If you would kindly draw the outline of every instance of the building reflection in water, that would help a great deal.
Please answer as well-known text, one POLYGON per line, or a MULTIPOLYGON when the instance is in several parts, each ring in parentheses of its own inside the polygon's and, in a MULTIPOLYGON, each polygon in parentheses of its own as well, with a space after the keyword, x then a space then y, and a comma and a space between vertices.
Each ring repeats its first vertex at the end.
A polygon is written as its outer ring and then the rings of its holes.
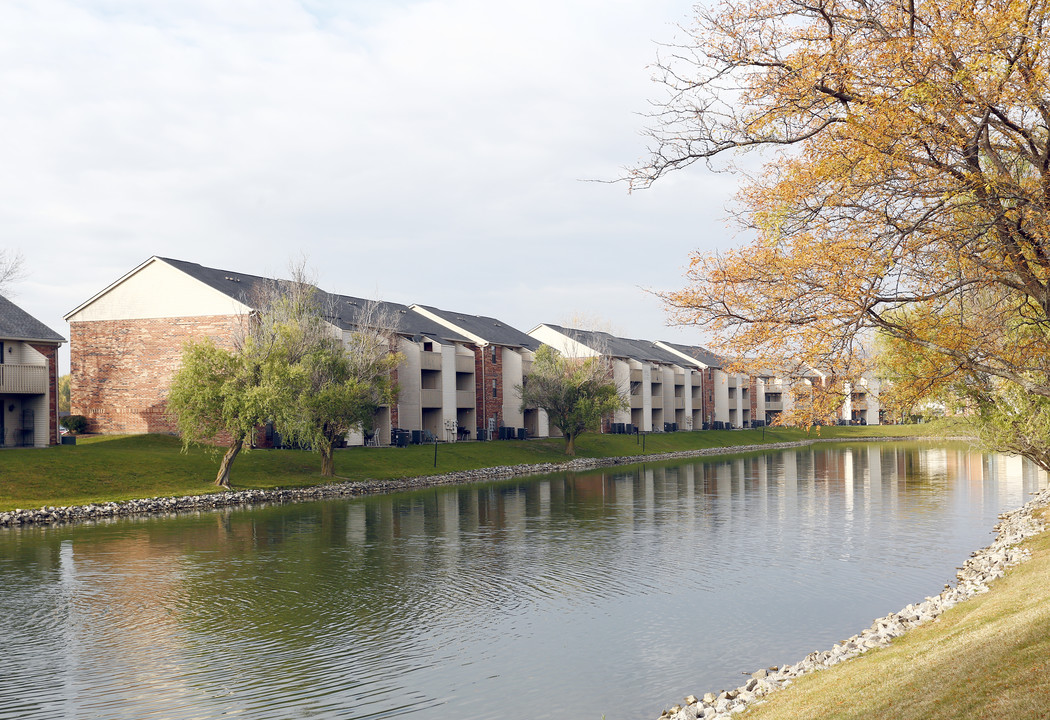
POLYGON ((791 661, 857 631, 873 618, 937 591, 969 551, 987 543, 995 516, 1046 485, 1046 474, 1016 459, 983 456, 963 446, 859 442, 685 462, 650 464, 358 499, 14 532, 0 536, 0 603, 12 632, 7 668, 0 668, 0 718, 251 716, 376 717, 427 710, 464 719, 488 717, 510 697, 530 719, 603 711, 611 718, 640 716, 687 692, 736 685, 738 670, 791 661))

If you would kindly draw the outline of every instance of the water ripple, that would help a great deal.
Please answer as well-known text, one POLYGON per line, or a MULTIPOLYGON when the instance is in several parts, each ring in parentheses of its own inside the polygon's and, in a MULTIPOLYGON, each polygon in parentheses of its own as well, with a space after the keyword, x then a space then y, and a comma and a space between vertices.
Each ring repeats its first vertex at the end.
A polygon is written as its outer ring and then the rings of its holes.
POLYGON ((625 718, 651 715, 669 699, 736 683, 739 671, 796 659, 856 631, 872 619, 936 591, 971 550, 986 543, 996 514, 1046 482, 1030 469, 980 461, 954 448, 927 456, 909 445, 858 446, 849 449, 854 478, 843 478, 844 450, 810 450, 739 460, 686 463, 417 492, 403 495, 4 535, 0 540, 0 601, 7 662, 0 666, 0 720, 70 718, 194 720, 208 718, 386 718, 419 713, 469 720, 501 716, 537 720, 575 715, 625 718), (915 478, 897 475, 906 465, 923 470, 915 478))

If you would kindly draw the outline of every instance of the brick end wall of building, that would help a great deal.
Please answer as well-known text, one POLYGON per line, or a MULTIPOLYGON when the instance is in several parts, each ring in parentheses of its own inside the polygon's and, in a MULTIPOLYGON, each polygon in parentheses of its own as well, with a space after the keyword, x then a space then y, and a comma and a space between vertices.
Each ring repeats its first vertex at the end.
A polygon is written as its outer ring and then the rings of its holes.
POLYGON ((59 443, 57 426, 58 422, 58 346, 29 343, 32 348, 46 357, 49 366, 48 391, 48 421, 49 425, 48 442, 51 446, 59 443))
POLYGON ((171 378, 180 365, 183 343, 211 337, 219 346, 232 347, 234 330, 241 321, 241 315, 219 316, 166 318, 107 321, 75 322, 70 324, 71 378, 71 413, 88 417, 88 432, 108 434, 127 433, 175 433, 175 426, 166 409, 166 397, 171 378))

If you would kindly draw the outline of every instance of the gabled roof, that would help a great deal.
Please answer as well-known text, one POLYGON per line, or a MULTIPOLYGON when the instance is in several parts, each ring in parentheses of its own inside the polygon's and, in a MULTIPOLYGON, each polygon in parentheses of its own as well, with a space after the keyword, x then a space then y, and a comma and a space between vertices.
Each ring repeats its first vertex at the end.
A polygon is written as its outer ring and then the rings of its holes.
POLYGON ((473 336, 486 343, 508 347, 519 347, 534 351, 538 349, 541 343, 534 338, 519 330, 495 318, 448 311, 429 306, 417 305, 412 307, 424 310, 441 318, 459 331, 469 336, 473 336))
POLYGON ((618 337, 602 331, 591 331, 568 328, 547 323, 547 327, 566 336, 595 351, 599 351, 608 356, 648 362, 654 362, 675 365, 681 365, 682 359, 646 340, 638 340, 618 337))
MULTIPOLYGON (((393 325, 392 329, 399 334, 411 337, 428 337, 439 341, 470 343, 470 339, 451 330, 432 320, 412 311, 407 306, 396 303, 376 301, 331 293, 317 288, 328 321, 342 330, 352 330, 360 326, 362 315, 371 304, 382 318, 393 325)), ((154 256, 69 314, 73 314, 153 261, 160 261, 248 307, 257 309, 260 303, 270 296, 285 281, 228 270, 207 267, 193 262, 154 256)))
POLYGON ((728 364, 727 360, 702 347, 679 344, 663 341, 663 344, 677 351, 694 358, 705 366, 713 368, 723 368, 728 364))
MULTIPOLYGON (((352 330, 360 326, 367 309, 371 307, 377 317, 392 325, 391 329, 404 336, 430 337, 436 340, 469 343, 469 339, 439 324, 412 311, 405 305, 331 293, 318 289, 329 321, 341 330, 352 330)), ((275 280, 235 272, 204 267, 194 263, 163 258, 159 258, 204 283, 251 307, 255 307, 255 300, 273 286, 275 280)), ((367 322, 375 322, 371 317, 367 322)))
POLYGON ((195 263, 156 256, 152 256, 145 261, 64 315, 67 321, 154 263, 165 264, 227 296, 246 308, 254 308, 258 303, 258 299, 267 296, 275 281, 271 279, 236 272, 205 267, 195 263))
POLYGON ((255 308, 261 298, 265 298, 275 286, 275 279, 218 269, 205 267, 195 263, 168 258, 157 257, 157 259, 174 267, 197 280, 223 293, 249 307, 255 308))
POLYGON ((0 339, 38 342, 52 344, 60 344, 66 342, 64 338, 24 311, 5 297, 0 296, 0 339))
POLYGON ((655 344, 654 342, 646 340, 624 339, 621 338, 622 341, 629 343, 636 348, 636 359, 674 365, 682 365, 682 359, 655 344))
POLYGON ((472 343, 471 339, 444 326, 402 304, 382 301, 374 301, 345 295, 327 294, 328 305, 333 315, 329 320, 342 330, 352 330, 360 326, 363 320, 370 324, 380 320, 382 324, 390 324, 392 330, 401 335, 408 337, 431 338, 440 342, 451 342, 472 343), (373 318, 362 318, 370 309, 376 314, 373 318))

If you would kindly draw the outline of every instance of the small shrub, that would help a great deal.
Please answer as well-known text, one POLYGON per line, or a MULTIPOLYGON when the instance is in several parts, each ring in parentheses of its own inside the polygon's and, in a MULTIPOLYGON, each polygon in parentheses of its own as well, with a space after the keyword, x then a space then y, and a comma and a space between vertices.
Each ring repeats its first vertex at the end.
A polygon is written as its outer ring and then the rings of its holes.
POLYGON ((81 415, 70 415, 62 420, 62 424, 73 434, 80 434, 86 432, 88 427, 88 419, 81 415))

